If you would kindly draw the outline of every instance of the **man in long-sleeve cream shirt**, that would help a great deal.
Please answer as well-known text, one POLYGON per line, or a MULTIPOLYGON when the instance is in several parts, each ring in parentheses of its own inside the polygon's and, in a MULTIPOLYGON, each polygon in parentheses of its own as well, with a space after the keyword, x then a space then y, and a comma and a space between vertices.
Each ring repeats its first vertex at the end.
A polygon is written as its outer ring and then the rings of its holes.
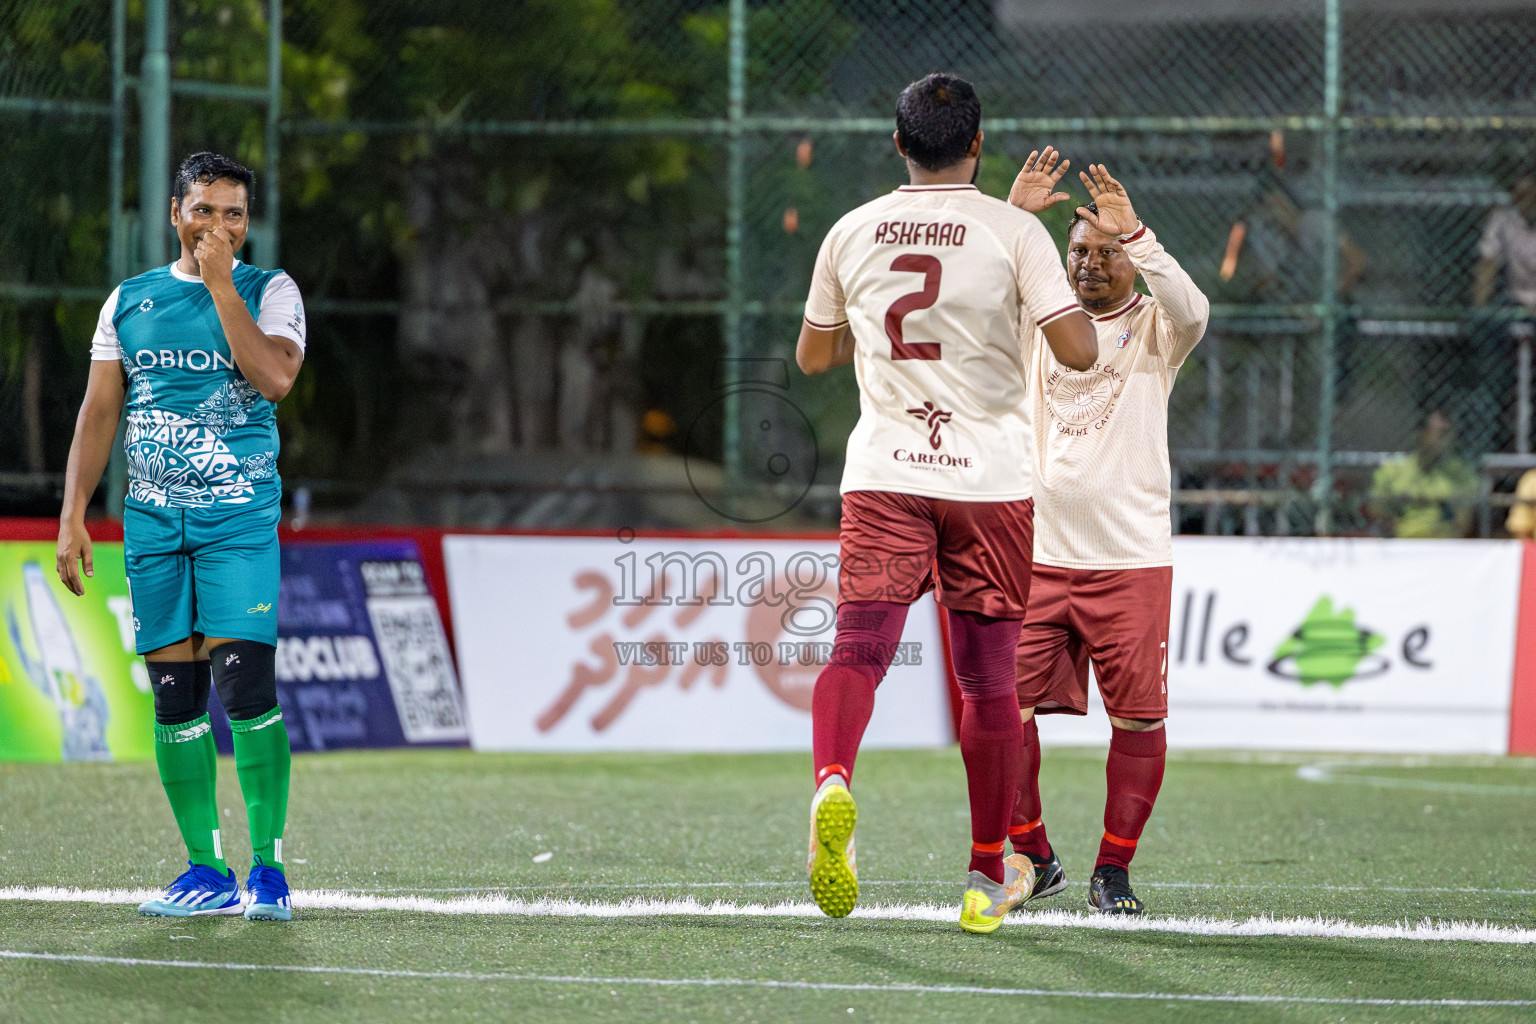
MULTIPOLYGON (((1067 881, 1042 827, 1038 779, 1040 749, 1033 716, 1037 713, 1086 714, 1090 662, 1114 728, 1108 757, 1105 831, 1088 892, 1089 906, 1110 914, 1139 914, 1142 906, 1129 885, 1128 866, 1160 788, 1165 758, 1167 643, 1172 576, 1167 404, 1178 371, 1206 329, 1210 303, 1136 215, 1124 187, 1100 164, 1079 175, 1094 201, 1079 209, 1069 229, 1067 265, 1070 284, 1098 332, 1099 360, 1083 372, 1061 365, 1046 346, 1034 344, 1030 404, 1035 449, 1035 553, 1031 593, 1017 653, 1018 698, 1025 721, 1025 765, 1010 835, 1016 851, 1028 854, 1039 868, 1032 899, 1058 892, 1067 881), (1150 295, 1134 290, 1139 273, 1150 295)), ((1052 191, 1067 166, 1047 147, 1043 155, 1030 154, 1009 201, 1034 213, 1069 197, 1052 191)))

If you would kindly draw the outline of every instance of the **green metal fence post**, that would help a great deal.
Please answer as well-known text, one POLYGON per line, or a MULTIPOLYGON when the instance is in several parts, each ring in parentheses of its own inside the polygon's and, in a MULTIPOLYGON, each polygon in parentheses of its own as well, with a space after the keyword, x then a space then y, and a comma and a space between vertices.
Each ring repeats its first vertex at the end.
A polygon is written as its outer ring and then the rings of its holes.
POLYGON ((112 72, 110 118, 109 167, 110 210, 109 215, 109 282, 114 285, 127 277, 128 257, 126 245, 126 226, 123 208, 124 196, 126 108, 126 0, 112 0, 111 48, 112 72))
POLYGON ((170 124, 170 65, 167 51, 168 37, 168 0, 145 0, 146 22, 145 49, 139 81, 141 112, 140 234, 142 249, 138 263, 141 270, 167 262, 167 203, 170 174, 169 140, 170 124))
POLYGON ((1324 92, 1325 124, 1323 138, 1322 181, 1323 203, 1320 304, 1321 326, 1319 353, 1320 383, 1317 444, 1318 463, 1314 494, 1317 505, 1315 512, 1315 533, 1321 537, 1332 533, 1333 452, 1333 422, 1337 397, 1336 392, 1337 331, 1339 307, 1339 182, 1338 173, 1340 118, 1340 60, 1341 32, 1339 0, 1325 0, 1325 75, 1324 92))
MULTIPOLYGON (((109 255, 108 268, 109 284, 115 285, 128 277, 128 257, 126 223, 123 208, 124 198, 126 107, 126 0, 112 0, 112 67, 109 160, 109 255)), ((127 483, 126 460, 121 441, 123 427, 120 423, 118 436, 112 448, 107 469, 106 507, 109 515, 120 518, 123 512, 127 483)))
MULTIPOLYGON (((746 0, 729 0, 729 51, 727 131, 726 304, 724 319, 725 386, 734 383, 730 376, 744 354, 744 314, 745 296, 743 258, 746 156, 742 122, 745 114, 746 84, 746 0)), ((732 503, 740 490, 742 472, 740 442, 741 400, 735 389, 729 389, 724 399, 723 453, 728 501, 732 503)))
POLYGON ((262 214, 266 224, 267 252, 263 257, 268 270, 279 267, 280 212, 279 165, 279 133, 282 102, 282 0, 268 0, 268 90, 265 129, 265 174, 262 214))

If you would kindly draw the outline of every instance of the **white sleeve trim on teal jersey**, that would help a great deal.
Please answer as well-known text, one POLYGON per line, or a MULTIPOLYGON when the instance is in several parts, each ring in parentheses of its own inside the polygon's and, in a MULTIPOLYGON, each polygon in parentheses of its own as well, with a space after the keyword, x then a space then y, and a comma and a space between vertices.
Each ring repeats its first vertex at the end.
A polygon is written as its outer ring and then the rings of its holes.
POLYGON ((282 272, 275 275, 268 281, 261 298, 257 322, 258 327, 264 334, 284 337, 296 342, 302 354, 306 349, 307 326, 302 299, 298 286, 288 274, 282 272))
POLYGON ((119 288, 114 288, 101 309, 91 345, 91 361, 121 361, 123 353, 113 319, 119 298, 119 288))

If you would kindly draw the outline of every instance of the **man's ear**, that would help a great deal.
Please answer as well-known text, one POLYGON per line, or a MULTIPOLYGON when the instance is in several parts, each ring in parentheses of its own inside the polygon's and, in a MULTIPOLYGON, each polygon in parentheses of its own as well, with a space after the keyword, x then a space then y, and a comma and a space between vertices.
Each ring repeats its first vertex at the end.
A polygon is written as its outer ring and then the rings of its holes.
POLYGON ((179 223, 179 200, 176 196, 171 198, 171 222, 173 226, 179 223))
POLYGON ((893 140, 896 150, 903 159, 909 159, 908 155, 902 143, 899 130, 893 132, 893 140))
POLYGON ((969 159, 974 159, 979 158, 984 138, 984 132, 979 128, 965 156, 969 159))

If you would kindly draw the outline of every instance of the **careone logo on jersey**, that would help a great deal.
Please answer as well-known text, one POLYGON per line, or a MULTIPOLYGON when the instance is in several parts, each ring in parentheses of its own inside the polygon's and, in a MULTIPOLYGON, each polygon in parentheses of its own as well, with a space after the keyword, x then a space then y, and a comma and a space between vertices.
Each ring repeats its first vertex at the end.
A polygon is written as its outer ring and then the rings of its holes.
POLYGON ((931 451, 916 451, 902 447, 894 450, 893 457, 896 461, 925 468, 952 469, 972 468, 975 463, 974 458, 943 451, 943 427, 954 419, 953 412, 939 407, 931 401, 925 401, 919 406, 904 411, 927 428, 927 443, 931 451))
POLYGON ((921 407, 906 409, 907 414, 915 417, 925 423, 930 429, 929 440, 930 445, 935 451, 942 447, 941 428, 953 418, 953 412, 939 409, 932 401, 924 401, 921 407))

